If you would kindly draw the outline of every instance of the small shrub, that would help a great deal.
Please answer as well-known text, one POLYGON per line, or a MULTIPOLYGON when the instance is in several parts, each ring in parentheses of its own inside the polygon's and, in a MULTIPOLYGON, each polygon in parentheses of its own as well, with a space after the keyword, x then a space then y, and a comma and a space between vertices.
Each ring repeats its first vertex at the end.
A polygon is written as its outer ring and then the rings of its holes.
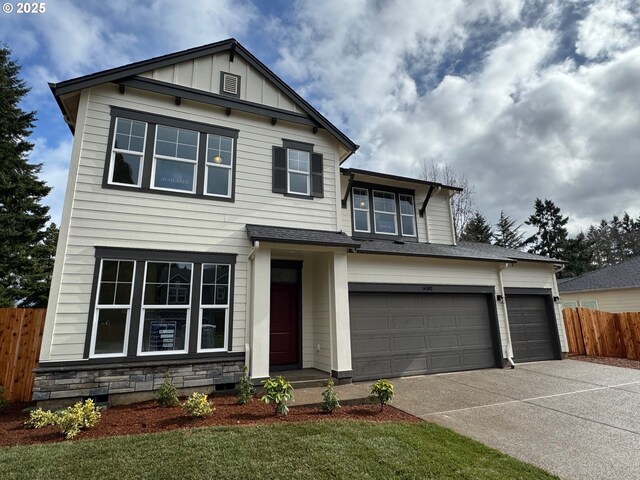
POLYGON ((169 376, 168 371, 165 371, 164 376, 164 380, 158 390, 156 394, 156 399, 158 406, 163 407, 170 407, 179 405, 179 401, 177 395, 177 390, 175 386, 172 382, 169 376))
POLYGON ((210 403, 206 394, 202 394, 195 391, 185 402, 182 406, 185 411, 192 417, 201 418, 212 414, 214 410, 210 403))
POLYGON ((248 374, 248 369, 247 365, 243 365, 242 372, 238 387, 238 404, 243 405, 249 403, 252 399, 255 392, 254 386, 252 384, 248 374))
POLYGON ((279 376, 274 379, 270 378, 264 381, 263 382, 264 394, 260 399, 267 404, 274 403, 275 407, 275 415, 281 414, 286 416, 289 410, 286 404, 289 401, 293 399, 293 388, 289 382, 282 376, 279 376))
POLYGON ((322 411, 331 413, 336 409, 341 407, 339 403, 338 397, 333 388, 335 383, 329 378, 326 385, 326 390, 322 394, 323 400, 321 406, 322 411))
POLYGON ((51 425, 57 425, 68 440, 74 437, 83 429, 89 428, 95 425, 99 420, 101 416, 99 407, 96 407, 93 400, 89 399, 84 402, 77 402, 76 404, 58 412, 45 411, 39 408, 31 412, 30 419, 24 424, 29 428, 42 428, 51 425))
POLYGON ((394 387, 389 381, 384 379, 380 379, 371 385, 371 389, 370 400, 374 402, 379 402, 382 412, 384 405, 391 402, 394 396, 394 387))
POLYGON ((56 424, 57 416, 56 414, 48 410, 46 411, 41 408, 37 408, 37 409, 30 412, 30 418, 25 424, 26 427, 35 429, 39 428, 43 428, 47 426, 56 424))
POLYGON ((7 406, 9 403, 3 396, 5 391, 4 387, 0 386, 0 409, 1 409, 7 406))

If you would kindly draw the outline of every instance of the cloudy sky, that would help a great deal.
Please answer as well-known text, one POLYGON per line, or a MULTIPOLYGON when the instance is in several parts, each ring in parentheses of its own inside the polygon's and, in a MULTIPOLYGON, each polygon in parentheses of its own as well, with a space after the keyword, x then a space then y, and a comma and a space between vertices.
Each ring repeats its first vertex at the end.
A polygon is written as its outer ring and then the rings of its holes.
POLYGON ((401 175, 420 176, 424 163, 448 164, 475 186, 478 208, 494 223, 501 209, 521 223, 531 214, 535 197, 551 198, 570 219, 571 233, 626 210, 636 218, 640 213, 640 0, 436 0, 368 1, 364 0, 282 1, 219 0, 215 1, 141 0, 78 1, 49 0, 44 14, 0 13, 0 42, 6 43, 23 67, 23 76, 32 89, 24 107, 37 110, 39 119, 33 137, 36 147, 30 158, 44 164, 42 176, 54 189, 48 200, 54 222, 60 219, 72 139, 46 84, 235 36, 244 45, 362 147, 347 165, 401 175))

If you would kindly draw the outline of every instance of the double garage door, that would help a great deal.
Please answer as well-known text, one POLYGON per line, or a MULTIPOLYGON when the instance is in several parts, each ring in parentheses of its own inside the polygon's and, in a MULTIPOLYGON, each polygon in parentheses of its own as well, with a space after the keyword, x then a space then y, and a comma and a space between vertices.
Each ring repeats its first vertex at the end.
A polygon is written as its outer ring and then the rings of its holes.
POLYGON ((417 294, 409 293, 350 293, 350 308, 352 344, 352 363, 355 380, 361 380, 494 367, 500 362, 500 349, 497 339, 497 326, 493 317, 489 312, 488 300, 494 297, 482 294, 440 293, 417 294))
MULTIPOLYGON (((489 307, 494 300, 494 294, 437 293, 367 293, 351 292, 350 298, 353 380, 361 380, 496 367, 501 365, 502 357, 497 322, 489 307)), ((507 295, 506 299, 515 361, 520 362, 559 358, 557 336, 549 316, 548 299, 543 295, 507 295)))

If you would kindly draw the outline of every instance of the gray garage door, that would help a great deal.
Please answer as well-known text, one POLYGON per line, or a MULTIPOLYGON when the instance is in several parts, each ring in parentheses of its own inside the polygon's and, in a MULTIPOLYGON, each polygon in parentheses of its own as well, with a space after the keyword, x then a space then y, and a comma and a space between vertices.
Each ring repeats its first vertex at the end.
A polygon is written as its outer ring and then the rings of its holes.
POLYGON ((406 294, 402 293, 382 294, 351 293, 350 298, 350 309, 354 379, 359 380, 493 367, 497 365, 486 296, 468 294, 406 294))
POLYGON ((556 359, 556 351, 552 328, 547 311, 544 296, 536 295, 507 295, 506 300, 514 357, 514 361, 520 362, 556 359))

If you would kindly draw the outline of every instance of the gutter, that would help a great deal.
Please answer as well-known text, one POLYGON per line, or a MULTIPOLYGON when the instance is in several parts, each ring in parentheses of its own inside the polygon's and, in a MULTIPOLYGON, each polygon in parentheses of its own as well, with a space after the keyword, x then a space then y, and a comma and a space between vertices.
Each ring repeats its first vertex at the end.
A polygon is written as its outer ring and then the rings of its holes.
POLYGON ((505 320, 506 325, 507 341, 507 359, 512 369, 516 366, 513 360, 513 353, 512 340, 510 330, 506 300, 504 289, 504 284, 503 280, 502 271, 510 266, 509 262, 503 265, 498 267, 499 286, 502 297, 502 301, 503 313, 505 320))

